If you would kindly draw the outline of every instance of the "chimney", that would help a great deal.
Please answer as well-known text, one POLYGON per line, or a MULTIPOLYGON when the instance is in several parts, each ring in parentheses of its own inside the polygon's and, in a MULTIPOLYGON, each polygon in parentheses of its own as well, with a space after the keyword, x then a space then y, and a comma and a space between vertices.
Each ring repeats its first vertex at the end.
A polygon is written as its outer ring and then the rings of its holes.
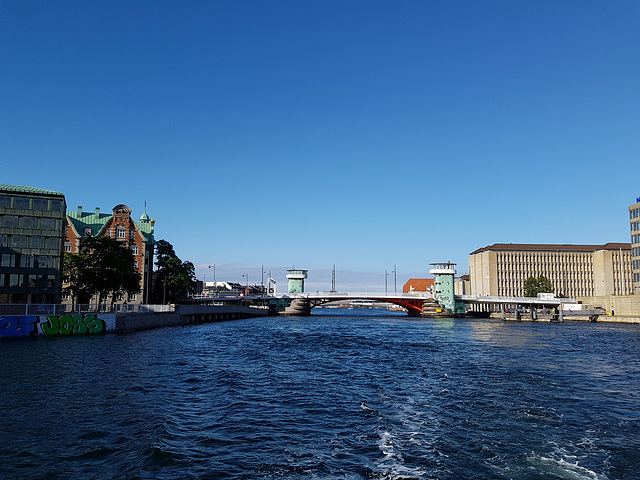
POLYGON ((100 207, 96 207, 95 212, 96 216, 99 216, 100 212, 100 207))
POLYGON ((82 214, 82 207, 80 204, 78 207, 78 215, 81 216, 82 214))

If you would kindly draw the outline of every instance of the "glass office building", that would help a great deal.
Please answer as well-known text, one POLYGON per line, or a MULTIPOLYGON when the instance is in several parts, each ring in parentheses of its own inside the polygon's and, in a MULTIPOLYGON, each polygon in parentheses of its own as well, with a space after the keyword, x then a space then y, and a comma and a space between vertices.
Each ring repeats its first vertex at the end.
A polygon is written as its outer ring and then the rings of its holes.
POLYGON ((36 188, 7 185, 0 185, 0 303, 59 303, 61 296, 61 277, 62 259, 66 225, 66 206, 64 194, 57 192, 36 188))

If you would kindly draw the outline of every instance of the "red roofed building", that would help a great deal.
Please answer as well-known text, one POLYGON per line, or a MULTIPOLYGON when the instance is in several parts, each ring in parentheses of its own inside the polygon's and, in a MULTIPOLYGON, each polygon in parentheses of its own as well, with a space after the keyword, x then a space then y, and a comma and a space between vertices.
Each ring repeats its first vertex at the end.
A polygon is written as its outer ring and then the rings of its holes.
POLYGON ((427 292, 433 294, 434 290, 434 279, 417 279, 413 278, 408 280, 405 284, 403 288, 403 293, 420 292, 427 292))

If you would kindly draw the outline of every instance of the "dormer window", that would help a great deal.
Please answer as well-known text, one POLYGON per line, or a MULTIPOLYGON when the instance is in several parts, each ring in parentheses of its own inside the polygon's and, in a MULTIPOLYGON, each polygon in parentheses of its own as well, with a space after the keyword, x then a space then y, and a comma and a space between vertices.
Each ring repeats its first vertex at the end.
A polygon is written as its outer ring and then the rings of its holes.
POLYGON ((86 236, 91 236, 92 234, 92 228, 90 227, 85 227, 83 231, 83 235, 86 236))
POLYGON ((119 238, 126 238, 126 231, 124 227, 122 226, 118 226, 116 229, 116 237, 119 238))

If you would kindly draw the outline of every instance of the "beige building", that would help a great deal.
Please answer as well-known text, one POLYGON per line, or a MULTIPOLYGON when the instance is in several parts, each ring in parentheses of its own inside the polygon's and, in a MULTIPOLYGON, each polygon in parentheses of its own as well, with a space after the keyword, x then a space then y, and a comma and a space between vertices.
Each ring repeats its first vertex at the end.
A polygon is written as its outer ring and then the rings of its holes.
POLYGON ((543 275, 551 281, 556 295, 570 298, 612 295, 630 295, 633 291, 631 245, 624 243, 610 243, 603 245, 561 245, 539 244, 495 244, 477 250, 471 253, 469 259, 471 294, 485 296, 523 296, 525 280, 532 276, 538 277, 543 275))
POLYGON ((631 237, 631 250, 633 293, 640 296, 640 197, 638 197, 635 204, 629 206, 630 227, 631 237))

